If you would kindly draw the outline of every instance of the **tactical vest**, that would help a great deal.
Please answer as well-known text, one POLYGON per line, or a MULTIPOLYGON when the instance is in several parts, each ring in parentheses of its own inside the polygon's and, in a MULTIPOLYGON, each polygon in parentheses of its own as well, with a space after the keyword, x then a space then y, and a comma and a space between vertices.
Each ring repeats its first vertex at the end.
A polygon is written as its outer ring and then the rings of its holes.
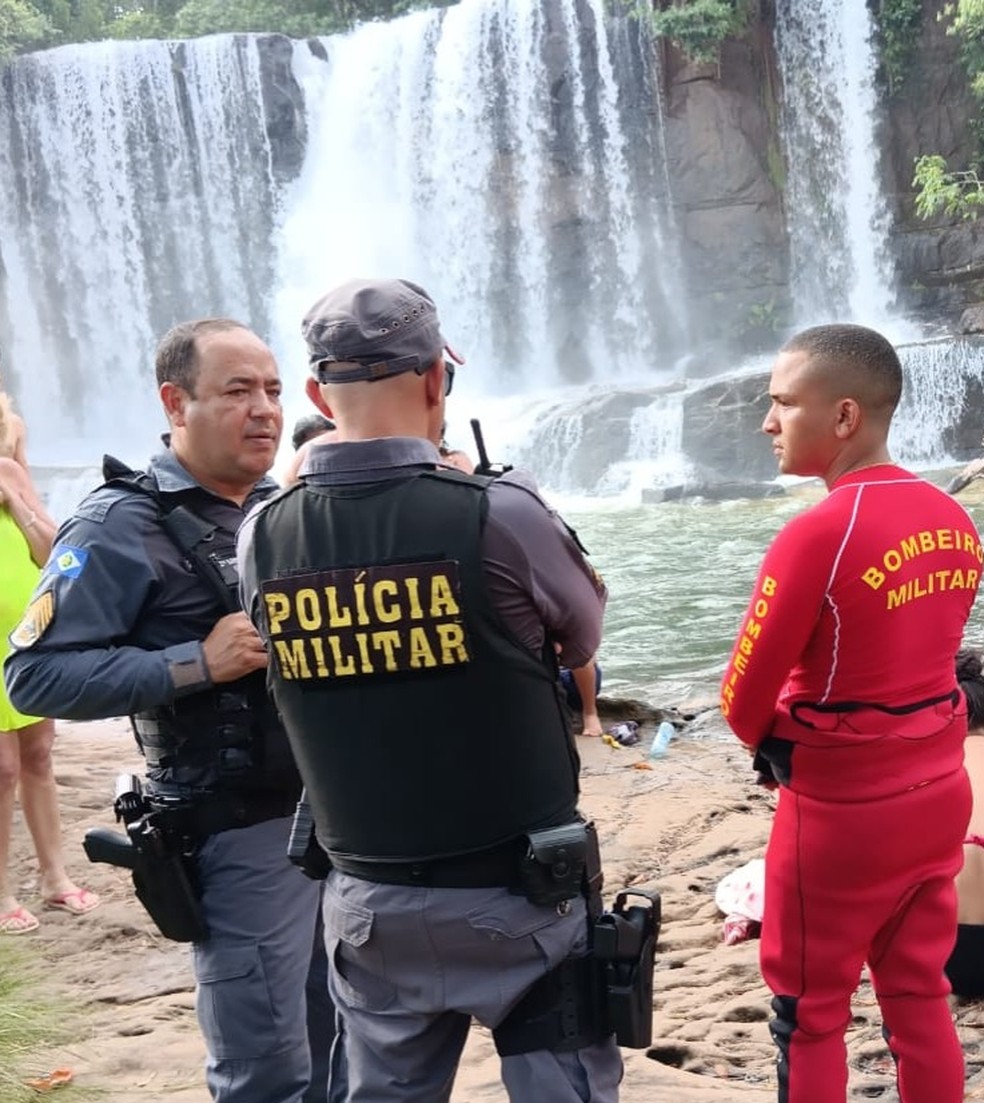
POLYGON ((269 636, 271 686, 304 780, 321 846, 331 854, 376 860, 411 861, 468 853, 498 846, 530 830, 572 822, 576 814, 579 762, 559 689, 552 646, 538 657, 513 637, 492 605, 484 582, 481 549, 488 481, 451 472, 426 472, 405 480, 338 487, 301 484, 275 499, 256 518, 252 549, 269 636))
MULTIPOLYGON (((296 799, 301 786, 285 735, 267 691, 265 672, 259 672, 130 716, 135 736, 146 761, 147 776, 156 791, 173 793, 262 791, 296 799)), ((216 618, 240 610, 234 538, 183 505, 167 505, 152 475, 131 471, 110 456, 103 461, 107 484, 151 497, 158 509, 161 525, 216 600, 216 618)))

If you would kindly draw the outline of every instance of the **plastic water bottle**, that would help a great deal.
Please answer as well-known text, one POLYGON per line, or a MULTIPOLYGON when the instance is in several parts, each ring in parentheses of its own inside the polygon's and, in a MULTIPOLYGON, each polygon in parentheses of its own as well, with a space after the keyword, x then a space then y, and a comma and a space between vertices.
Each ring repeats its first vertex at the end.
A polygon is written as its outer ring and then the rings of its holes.
POLYGON ((673 724, 665 720, 660 723, 653 740, 649 753, 649 758, 659 758, 665 755, 675 732, 673 724))

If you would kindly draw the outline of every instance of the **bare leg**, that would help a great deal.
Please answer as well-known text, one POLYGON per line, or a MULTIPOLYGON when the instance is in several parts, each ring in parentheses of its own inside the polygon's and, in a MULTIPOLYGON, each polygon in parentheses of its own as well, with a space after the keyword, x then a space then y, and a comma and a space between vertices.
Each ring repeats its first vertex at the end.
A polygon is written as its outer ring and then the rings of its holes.
POLYGON ((46 899, 80 891, 70 878, 65 867, 58 796, 52 761, 52 752, 55 730, 53 720, 45 719, 17 731, 20 748, 20 796, 23 813, 32 837, 40 868, 42 897, 46 899))
POLYGON ((7 914, 18 906, 10 884, 8 869, 17 781, 19 770, 19 746, 16 732, 0 732, 0 914, 7 914))

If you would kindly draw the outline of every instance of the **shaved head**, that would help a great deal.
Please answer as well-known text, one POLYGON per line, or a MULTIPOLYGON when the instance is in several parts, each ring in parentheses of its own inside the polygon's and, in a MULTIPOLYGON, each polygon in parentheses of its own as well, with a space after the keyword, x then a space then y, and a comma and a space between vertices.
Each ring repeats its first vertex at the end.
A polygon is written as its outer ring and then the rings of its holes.
POLYGON ((831 324, 809 328, 791 338, 782 348, 782 352, 799 352, 806 355, 809 375, 828 388, 833 397, 852 397, 870 415, 888 420, 898 405, 902 388, 902 368, 896 351, 888 340, 873 330, 862 326, 849 324, 831 324))

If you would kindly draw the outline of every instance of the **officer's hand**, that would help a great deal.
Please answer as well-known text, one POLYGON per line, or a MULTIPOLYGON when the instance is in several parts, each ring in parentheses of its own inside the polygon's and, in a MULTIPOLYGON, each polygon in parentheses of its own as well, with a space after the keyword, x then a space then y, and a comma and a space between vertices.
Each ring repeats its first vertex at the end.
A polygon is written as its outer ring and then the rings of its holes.
POLYGON ((209 675, 214 683, 230 682, 267 666, 267 654, 260 638, 245 613, 237 612, 222 617, 203 642, 202 646, 209 675))

